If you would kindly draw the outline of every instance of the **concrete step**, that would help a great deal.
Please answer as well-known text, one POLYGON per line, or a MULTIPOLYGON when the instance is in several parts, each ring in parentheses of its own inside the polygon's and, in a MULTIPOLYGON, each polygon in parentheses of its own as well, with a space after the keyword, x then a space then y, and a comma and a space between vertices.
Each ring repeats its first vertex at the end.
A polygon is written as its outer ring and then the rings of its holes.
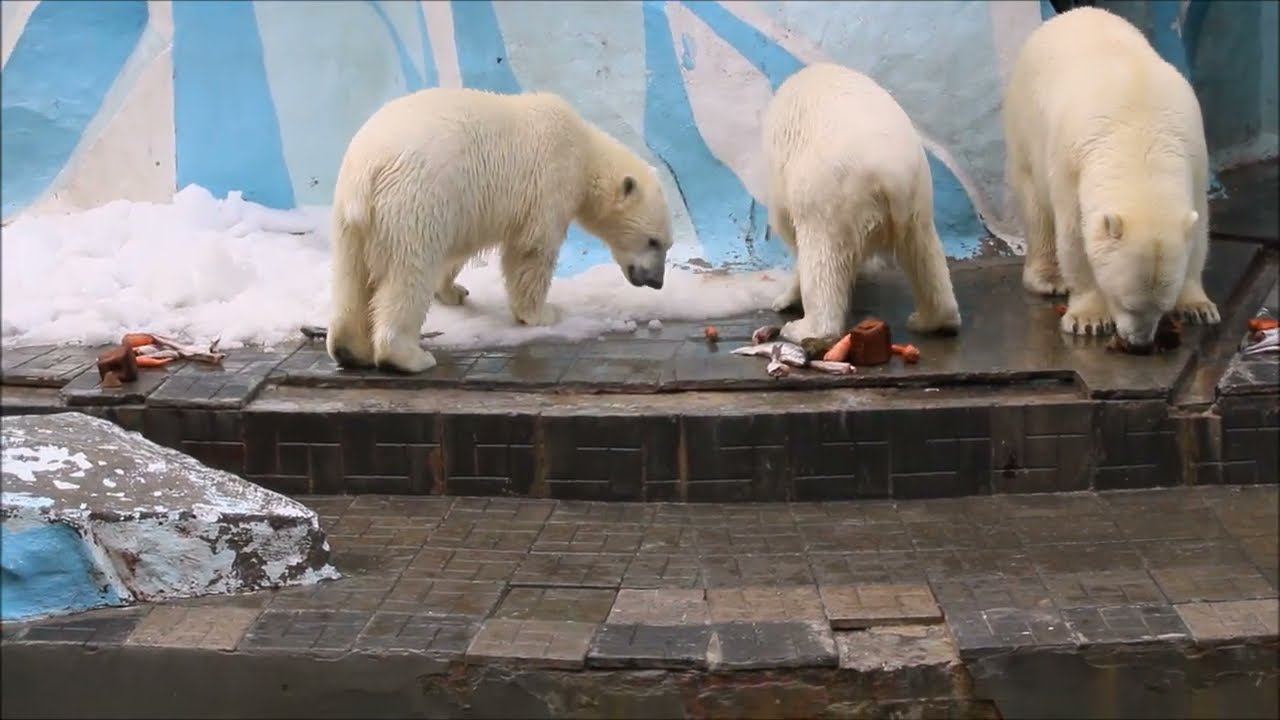
POLYGON ((319 512, 343 578, 308 587, 143 606, 3 627, 3 711, 6 716, 524 717, 1273 717, 1277 699, 1277 487, 1265 485, 895 501, 710 505, 362 495, 299 498, 319 512))

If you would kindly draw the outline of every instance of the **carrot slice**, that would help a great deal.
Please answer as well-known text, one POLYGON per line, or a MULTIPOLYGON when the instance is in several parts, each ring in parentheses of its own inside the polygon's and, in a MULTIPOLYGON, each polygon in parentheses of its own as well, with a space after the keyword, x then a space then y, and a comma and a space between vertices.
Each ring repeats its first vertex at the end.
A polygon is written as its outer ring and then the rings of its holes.
POLYGON ((1274 329, 1280 326, 1280 321, 1273 318, 1251 318, 1248 322, 1249 330, 1253 332, 1260 332, 1271 329, 1274 329))
POLYGON ((172 358, 166 357, 157 357, 145 355, 135 357, 137 366, 141 368, 151 368, 160 367, 165 365, 172 361, 172 358))
POLYGON ((152 335, 148 333, 126 333, 122 339, 122 344, 129 347, 138 347, 156 344, 156 338, 152 335))
POLYGON ((891 351, 895 354, 900 355, 905 363, 911 364, 918 363, 920 356, 920 352, 915 346, 910 344, 902 345, 895 344, 891 346, 891 351))
POLYGON ((852 348, 852 334, 846 334, 831 347, 827 351, 823 356, 822 360, 830 362, 847 362, 850 353, 852 348))

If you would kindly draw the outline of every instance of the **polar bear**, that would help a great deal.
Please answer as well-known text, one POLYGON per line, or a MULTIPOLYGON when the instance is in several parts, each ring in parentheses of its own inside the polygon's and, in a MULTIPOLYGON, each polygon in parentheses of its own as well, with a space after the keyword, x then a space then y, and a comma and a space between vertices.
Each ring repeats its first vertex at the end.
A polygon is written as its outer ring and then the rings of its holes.
POLYGON ((1200 107, 1191 86, 1175 68, 1161 59, 1138 29, 1119 17, 1100 9, 1078 8, 1051 19, 1033 32, 1023 47, 1012 72, 1003 110, 1008 150, 1007 176, 1021 209, 1028 239, 1022 283, 1032 293, 1070 295, 1068 309, 1060 321, 1063 332, 1094 335, 1115 331, 1128 345, 1138 348, 1151 346, 1161 316, 1171 311, 1192 322, 1218 323, 1220 313, 1204 292, 1201 279, 1208 249, 1207 156, 1200 107))
POLYGON ((605 242, 630 284, 660 289, 663 283, 666 255, 672 243, 670 213, 657 171, 621 143, 582 119, 561 97, 546 93, 504 95, 468 89, 434 88, 391 100, 356 132, 343 158, 335 189, 333 216, 333 314, 326 343, 330 356, 343 367, 377 367, 409 373, 425 371, 436 364, 433 356, 419 346, 420 331, 432 297, 448 305, 460 305, 469 292, 455 281, 468 260, 485 249, 498 248, 511 311, 518 322, 531 325, 553 325, 559 314, 546 300, 558 254, 572 220, 605 242))
POLYGON ((769 170, 769 223, 797 255, 795 279, 772 305, 777 312, 801 304, 805 315, 783 326, 782 336, 793 341, 838 335, 845 330, 853 285, 862 263, 880 254, 894 256, 909 279, 917 307, 907 324, 915 332, 956 331, 962 323, 943 249, 933 222, 933 193, 931 175, 923 145, 908 116, 885 90, 863 75, 835 64, 813 64, 785 80, 768 106, 763 123, 764 149, 769 170))

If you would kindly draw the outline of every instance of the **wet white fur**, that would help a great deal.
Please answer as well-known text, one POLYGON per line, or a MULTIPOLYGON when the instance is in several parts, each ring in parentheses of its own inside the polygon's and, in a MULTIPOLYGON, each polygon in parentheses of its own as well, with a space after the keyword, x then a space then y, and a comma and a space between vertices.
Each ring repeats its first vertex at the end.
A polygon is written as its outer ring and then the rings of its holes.
POLYGON ((375 113, 354 136, 345 154, 336 184, 333 214, 333 316, 329 327, 328 348, 334 359, 353 366, 375 365, 416 373, 436 365, 434 357, 419 346, 419 335, 431 300, 460 305, 468 292, 454 282, 459 271, 475 254, 494 247, 499 251, 511 311, 518 322, 535 325, 554 324, 559 312, 545 301, 561 245, 572 220, 606 242, 621 268, 631 264, 660 272, 671 243, 670 214, 656 171, 626 147, 582 119, 562 98, 552 94, 501 95, 466 89, 428 89, 392 101, 375 113), (656 238, 662 246, 656 250, 649 241, 656 238))
POLYGON ((764 147, 770 172, 769 207, 771 227, 797 252, 796 282, 773 303, 777 311, 802 302, 804 318, 787 323, 781 333, 790 340, 838 335, 846 328, 853 286, 862 264, 877 254, 893 255, 911 283, 917 307, 907 325, 918 332, 958 329, 961 321, 943 248, 934 226, 932 181, 925 151, 909 118, 889 94, 870 79, 844 67, 825 63, 812 65, 784 81, 768 107, 764 123, 764 147))
POLYGON ((1027 249, 1023 280, 1027 289, 1040 294, 1071 293, 1067 312, 1060 322, 1065 333, 1100 334, 1114 330, 1133 345, 1149 345, 1161 315, 1172 311, 1192 321, 1218 323, 1219 313, 1200 283, 1208 249, 1207 156, 1199 104, 1189 83, 1156 53, 1142 34, 1128 22, 1103 10, 1080 7, 1046 22, 1028 38, 1013 69, 1004 109, 1009 164, 1007 172, 1027 228, 1027 249))

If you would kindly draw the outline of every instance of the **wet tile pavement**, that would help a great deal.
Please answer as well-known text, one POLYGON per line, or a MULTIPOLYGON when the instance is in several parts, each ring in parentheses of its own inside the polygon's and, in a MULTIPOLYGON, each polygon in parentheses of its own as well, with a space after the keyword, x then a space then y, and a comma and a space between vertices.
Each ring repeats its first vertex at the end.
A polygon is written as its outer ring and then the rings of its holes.
MULTIPOLYGON (((923 353, 919 364, 906 365, 896 358, 886 365, 859 368, 853 376, 835 376, 803 370, 777 381, 766 376, 762 359, 733 356, 729 351, 747 343, 755 327, 780 324, 790 319, 771 312, 693 322, 667 322, 658 330, 648 330, 642 317, 635 333, 611 334, 578 342, 541 342, 523 346, 459 351, 433 348, 439 364, 428 372, 413 376, 338 369, 327 356, 322 342, 299 339, 271 350, 248 348, 231 351, 221 369, 190 364, 143 372, 138 383, 115 389, 101 389, 93 362, 100 348, 40 346, 5 349, 2 374, 4 385, 60 388, 63 403, 74 406, 113 406, 143 403, 153 407, 239 408, 250 402, 265 385, 278 384, 330 388, 379 388, 415 390, 429 388, 574 392, 650 393, 690 390, 891 386, 907 382, 941 385, 982 382, 1017 383, 1038 378, 1076 379, 1094 397, 1166 397, 1187 367, 1206 334, 1205 328, 1187 326, 1181 349, 1148 358, 1106 352, 1103 339, 1066 337, 1057 329, 1056 300, 1029 296, 1020 285, 1021 261, 1014 257, 956 263, 951 271, 964 318, 964 329, 955 337, 919 336, 906 330, 905 321, 914 308, 908 285, 899 271, 888 271, 860 280, 854 294, 849 325, 869 315, 890 323, 895 341, 914 343, 923 353), (720 342, 709 343, 703 335, 707 323, 719 328, 720 342)), ((1257 244, 1223 241, 1214 243, 1206 276, 1206 292, 1225 307, 1260 255, 1257 244)))
POLYGON ((726 670, 867 665, 878 648, 918 648, 920 658, 936 656, 941 638, 960 656, 994 650, 1162 642, 1217 643, 1277 635, 1276 542, 1280 491, 1272 485, 928 500, 690 506, 507 499, 363 496, 303 497, 320 515, 344 579, 310 587, 93 612, 67 618, 4 626, 4 643, 69 643, 98 647, 116 645, 318 655, 409 653, 468 664, 511 663, 547 668, 705 668, 726 670))
MULTIPOLYGON (((1021 261, 1015 258, 959 263, 953 269, 953 280, 966 324, 956 337, 918 335, 907 330, 905 321, 914 308, 908 286, 899 272, 890 271, 860 280, 854 294, 850 325, 869 315, 887 320, 897 342, 909 342, 921 349, 922 361, 908 366, 896 358, 886 365, 858 368, 856 375, 840 377, 802 370, 776 381, 764 374, 764 360, 734 356, 729 351, 748 343, 753 330, 763 325, 779 325, 791 318, 770 312, 695 322, 667 322, 658 330, 648 330, 642 317, 635 333, 606 335, 576 343, 540 343, 514 348, 437 353, 439 365, 421 376, 399 377, 383 373, 339 370, 326 355, 322 342, 303 343, 279 368, 282 383, 328 387, 418 388, 435 387, 646 393, 682 390, 886 386, 909 380, 941 384, 982 381, 1015 382, 1038 377, 1077 377, 1089 391, 1098 396, 1165 397, 1192 357, 1204 329, 1188 326, 1182 349, 1154 357, 1119 356, 1104 349, 1104 339, 1063 336, 1058 329, 1053 300, 1027 295, 1020 284, 1021 261), (719 330, 719 342, 707 342, 703 331, 711 323, 719 330)), ((1257 246, 1226 242, 1215 245, 1205 283, 1210 296, 1225 304, 1250 265, 1257 246)))

